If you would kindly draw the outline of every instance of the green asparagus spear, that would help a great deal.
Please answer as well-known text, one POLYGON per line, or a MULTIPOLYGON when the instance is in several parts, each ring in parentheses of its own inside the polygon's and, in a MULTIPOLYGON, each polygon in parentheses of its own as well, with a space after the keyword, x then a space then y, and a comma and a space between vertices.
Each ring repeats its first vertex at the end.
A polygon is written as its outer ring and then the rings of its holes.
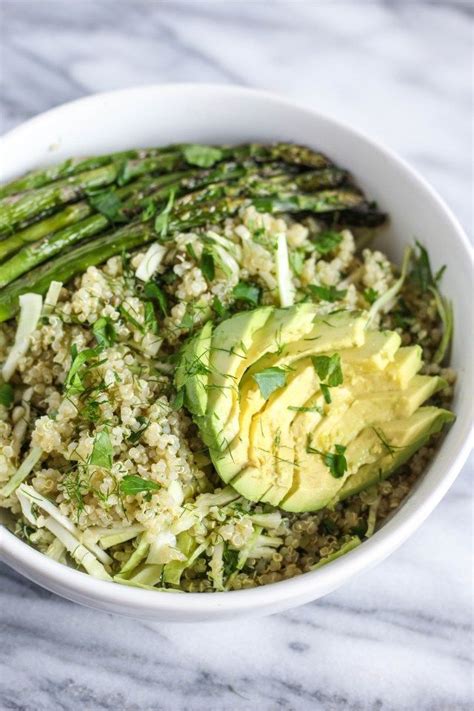
POLYGON ((18 224, 30 220, 45 211, 63 204, 76 201, 85 194, 88 189, 102 187, 113 183, 117 176, 118 170, 117 165, 111 164, 97 169, 76 175, 63 181, 59 181, 48 186, 27 193, 4 198, 0 203, 0 233, 8 233, 18 224))
POLYGON ((123 185, 134 177, 156 169, 154 165, 156 160, 160 169, 160 158, 171 152, 180 155, 182 162, 203 167, 203 163, 193 158, 192 148, 196 149, 193 154, 212 151, 211 163, 204 164, 208 167, 222 160, 244 160, 250 158, 258 162, 266 162, 280 160, 290 165, 317 168, 325 168, 331 164, 325 156, 306 147, 285 143, 278 143, 270 146, 259 144, 246 144, 239 146, 227 146, 220 148, 208 146, 193 146, 188 144, 126 151, 111 154, 85 158, 72 158, 53 166, 30 172, 18 179, 0 187, 0 199, 26 191, 41 188, 56 181, 112 164, 119 165, 124 163, 120 180, 123 185))
MULTIPOLYGON (((121 165, 113 163, 94 170, 81 173, 30 192, 5 198, 0 203, 0 234, 11 232, 16 225, 34 218, 45 211, 78 200, 92 189, 108 186, 121 178, 127 171, 128 161, 121 165)), ((133 176, 144 174, 136 163, 141 163, 149 173, 150 166, 150 160, 153 160, 154 172, 170 173, 182 165, 182 159, 179 153, 169 153, 154 159, 143 159, 137 162, 134 161, 133 176)))
POLYGON ((63 254, 60 259, 50 261, 31 271, 1 291, 0 296, 0 323, 12 317, 18 309, 18 298, 21 294, 30 292, 45 294, 52 280, 66 282, 76 274, 85 271, 89 266, 102 263, 115 254, 130 250, 157 237, 150 223, 137 222, 126 226, 115 232, 104 235, 91 243, 84 243, 63 254))
MULTIPOLYGON (((41 239, 78 222, 93 214, 95 205, 88 199, 66 206, 63 210, 35 223, 24 229, 0 241, 0 261, 19 250, 24 245, 41 239)), ((183 171, 153 178, 147 177, 133 182, 113 192, 119 205, 121 201, 129 198, 118 211, 117 221, 124 221, 137 212, 145 197, 170 182, 175 182, 182 177, 193 174, 193 171, 183 171)))
POLYGON ((83 219, 92 213, 91 207, 85 200, 68 206, 62 212, 55 213, 41 221, 34 223, 30 226, 0 241, 0 260, 2 260, 22 247, 25 243, 37 241, 46 235, 54 233, 63 228, 73 224, 83 219))
POLYGON ((57 180, 66 178, 76 174, 95 169, 111 163, 117 163, 129 159, 140 159, 155 156, 159 153, 169 152, 168 146, 163 148, 137 149, 104 155, 82 158, 71 158, 57 164, 41 169, 29 172, 23 176, 0 187, 0 199, 18 193, 42 187, 57 180))
MULTIPOLYGON (((91 206, 84 202, 76 203, 76 206, 86 205, 83 219, 23 248, 7 261, 0 265, 0 288, 4 287, 29 270, 63 251, 79 241, 87 239, 104 231, 112 222, 128 221, 136 215, 147 200, 151 200, 158 205, 166 201, 172 190, 177 196, 216 180, 239 178, 245 174, 245 169, 233 163, 219 165, 216 169, 196 172, 192 171, 170 174, 153 179, 146 183, 138 183, 138 188, 131 190, 133 184, 123 187, 112 193, 118 200, 132 193, 128 200, 111 215, 107 212, 94 214, 91 206)), ((212 186, 198 193, 191 193, 190 199, 210 201, 219 195, 212 186)), ((18 244, 18 238, 23 233, 18 233, 0 243, 0 256, 4 245, 9 246, 18 244)), ((225 190, 225 182, 219 184, 219 191, 225 190)), ((253 170, 256 165, 252 164, 247 170, 253 170)), ((25 231, 29 234, 34 226, 25 231)), ((227 186, 226 190, 231 191, 231 187, 227 186)))
POLYGON ((223 197, 212 202, 193 200, 191 195, 177 201, 167 222, 167 226, 164 237, 169 238, 178 231, 182 232, 209 224, 218 224, 228 217, 235 215, 241 207, 252 204, 260 211, 275 213, 286 212, 291 213, 310 212, 319 214, 350 209, 364 203, 364 197, 354 190, 347 189, 322 191, 313 195, 307 195, 288 192, 278 192, 277 194, 261 195, 262 187, 264 191, 269 187, 263 183, 257 183, 252 196, 252 187, 244 194, 238 188, 234 190, 234 194, 223 197))

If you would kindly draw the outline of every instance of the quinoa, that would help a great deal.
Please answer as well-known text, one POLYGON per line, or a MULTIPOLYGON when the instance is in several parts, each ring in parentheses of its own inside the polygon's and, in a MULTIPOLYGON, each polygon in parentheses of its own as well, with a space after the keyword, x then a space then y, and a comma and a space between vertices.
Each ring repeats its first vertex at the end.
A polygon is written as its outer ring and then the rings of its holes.
MULTIPOLYGON (((276 234, 284 233, 292 256, 293 282, 298 300, 306 297, 309 284, 338 289, 337 304, 322 301, 318 308, 322 315, 337 308, 355 311, 369 308, 374 294, 381 296, 396 282, 396 268, 382 252, 366 248, 358 252, 354 234, 344 229, 333 249, 320 253, 314 243, 321 226, 247 209, 216 231, 178 234, 155 275, 163 296, 160 304, 152 303, 134 274, 145 253, 112 258, 101 267, 92 267, 63 287, 53 312, 43 316, 14 375, 15 407, 0 407, 0 487, 10 480, 32 446, 41 452, 26 481, 71 521, 81 540, 96 542, 108 532, 129 526, 137 527, 135 537, 108 546, 105 569, 109 575, 119 575, 132 554, 139 556, 141 542, 153 547, 154 585, 161 588, 203 592, 226 589, 237 590, 276 582, 305 572, 340 549, 350 536, 366 537, 400 506, 435 454, 439 436, 429 441, 393 477, 330 508, 311 513, 292 514, 246 500, 221 483, 211 464, 195 424, 176 400, 173 378, 176 353, 187 337, 209 319, 219 320, 236 309, 235 287, 242 282, 255 286, 263 304, 279 305, 275 262, 276 234), (113 336, 80 374, 81 389, 67 384, 75 354, 96 349, 98 322, 109 324, 113 336), (186 558, 176 540, 186 532, 199 552, 174 581, 163 580, 161 569, 170 562, 178 567, 186 558), (227 240, 225 259, 216 259, 212 279, 202 266, 207 239, 215 244, 227 240), (94 456, 98 436, 106 431, 114 461, 107 467, 94 456), (147 482, 147 488, 132 490, 133 476, 147 482)), ((408 281, 394 303, 388 303, 378 318, 379 327, 399 331, 404 345, 419 343, 423 349, 426 374, 440 374, 449 384, 435 399, 437 406, 450 406, 456 373, 432 362, 442 333, 434 296, 408 281)), ((9 511, 14 532, 43 552, 70 565, 78 565, 40 521, 34 528, 25 517, 15 492, 0 498, 0 506, 9 511)), ((4 360, 14 339, 16 325, 9 323, 0 326, 0 358, 4 360)), ((252 306, 238 301, 239 309, 252 306)))

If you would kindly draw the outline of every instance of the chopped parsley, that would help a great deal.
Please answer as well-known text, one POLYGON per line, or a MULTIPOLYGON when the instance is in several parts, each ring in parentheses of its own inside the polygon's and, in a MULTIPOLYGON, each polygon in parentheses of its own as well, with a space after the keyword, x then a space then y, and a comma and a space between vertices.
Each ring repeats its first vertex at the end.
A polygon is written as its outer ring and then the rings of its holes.
POLYGON ((146 417, 142 416, 137 416, 137 420, 140 426, 137 430, 132 432, 127 439, 131 444, 136 444, 140 439, 142 435, 150 425, 150 421, 146 417))
POLYGON ((218 317, 221 318, 226 318, 229 314, 228 310, 226 309, 220 300, 216 295, 213 300, 212 305, 213 309, 218 317))
POLYGON ((135 495, 139 493, 147 493, 151 499, 151 493, 156 491, 161 488, 157 482, 145 479, 137 475, 125 475, 119 485, 120 492, 125 495, 135 495))
POLYGON ((93 324, 93 333, 99 347, 106 348, 114 344, 116 340, 116 332, 113 323, 109 317, 101 317, 93 324))
POLYGON ((283 369, 276 367, 271 367, 253 375, 253 379, 257 382, 261 393, 265 400, 267 400, 273 392, 282 387, 286 384, 286 373, 283 369))
POLYGON ((323 452, 311 446, 311 435, 309 434, 307 438, 306 452, 310 454, 317 454, 321 456, 325 465, 329 468, 331 475, 335 478, 339 478, 343 477, 348 468, 345 453, 347 448, 343 445, 337 444, 334 445, 334 452, 323 452))
POLYGON ((91 455, 89 459, 89 464, 111 470, 113 459, 113 449, 108 432, 105 429, 96 434, 91 455))
POLYGON ((197 263, 199 261, 195 251, 192 243, 188 242, 185 246, 185 248, 187 255, 197 263))
POLYGON ((335 387, 343 383, 343 374, 342 372, 340 355, 336 353, 331 356, 320 355, 320 356, 312 356, 312 362, 320 380, 326 381, 327 387, 335 387))
POLYGON ((199 167, 206 168, 213 166, 217 162, 222 159, 223 153, 221 149, 205 145, 192 144, 185 147, 183 151, 184 157, 187 163, 191 165, 195 165, 199 167))
POLYGON ((341 242, 343 238, 342 234, 339 232, 327 230, 320 233, 317 237, 315 243, 315 247, 318 252, 322 255, 328 254, 333 251, 341 242))
POLYGON ((210 251, 204 250, 201 258, 200 265, 200 269, 203 275, 208 282, 210 282, 214 279, 215 275, 215 267, 214 256, 210 251))
POLYGON ((14 396, 14 392, 12 386, 8 383, 2 383, 0 386, 0 404, 6 408, 8 408, 12 405, 14 396))
POLYGON ((261 295, 261 290, 258 286, 254 284, 240 281, 234 288, 232 292, 233 297, 238 301, 243 301, 252 305, 252 306, 256 306, 259 304, 261 295))
POLYGON ((333 303, 344 298, 347 293, 347 289, 339 290, 334 286, 310 285, 308 287, 310 294, 316 298, 321 301, 325 301, 333 303))
POLYGON ((371 287, 364 290, 363 295, 366 301, 371 305, 376 301, 379 295, 378 291, 371 287))
POLYGON ((150 299, 156 302, 164 316, 166 316, 168 312, 168 304, 166 295, 160 287, 154 282, 150 281, 145 284, 144 289, 144 294, 150 299))
POLYGON ((144 315, 144 325, 145 331, 150 332, 156 334, 158 331, 158 324, 156 319, 155 312, 153 304, 149 301, 150 302, 145 302, 144 307, 145 310, 144 315))
POLYGON ((315 369, 321 382, 320 386, 325 402, 329 404, 332 400, 329 388, 336 387, 343 383, 343 377, 340 356, 337 352, 331 356, 321 355, 312 357, 312 362, 315 369))
POLYGON ((229 548, 227 542, 224 546, 223 555, 223 573, 226 578, 236 571, 238 566, 239 552, 240 551, 229 548))
POLYGON ((302 273, 306 256, 304 251, 296 249, 290 251, 288 256, 290 265, 293 272, 299 277, 302 273))
POLYGON ((109 220, 113 222, 118 221, 123 219, 120 213, 122 206, 122 202, 115 192, 111 190, 102 191, 89 195, 88 199, 91 206, 98 212, 104 216, 109 220))
POLYGON ((68 396, 77 395, 85 391, 86 387, 84 383, 84 379, 87 372, 105 362, 105 360, 99 360, 101 349, 100 347, 94 348, 88 348, 78 353, 76 343, 71 348, 72 363, 65 382, 65 391, 68 396))

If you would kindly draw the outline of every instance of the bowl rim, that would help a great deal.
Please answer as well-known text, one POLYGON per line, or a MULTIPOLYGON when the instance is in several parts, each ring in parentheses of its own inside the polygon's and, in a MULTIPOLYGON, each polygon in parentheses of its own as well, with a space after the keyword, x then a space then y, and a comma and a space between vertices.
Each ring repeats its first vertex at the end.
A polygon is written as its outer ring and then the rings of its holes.
MULTIPOLYGON (((324 593, 336 588, 344 581, 381 561, 402 544, 421 524, 434 509, 457 477, 471 450, 474 439, 474 427, 465 422, 463 443, 438 484, 428 492, 413 491, 410 501, 414 504, 406 513, 404 521, 398 521, 397 513, 372 537, 354 550, 320 569, 308 572, 293 578, 254 588, 208 594, 196 593, 176 594, 130 587, 100 580, 53 560, 20 539, 4 526, 0 525, 3 539, 0 557, 12 567, 38 581, 56 592, 61 588, 61 594, 72 599, 79 593, 85 601, 96 600, 130 609, 138 614, 148 609, 178 615, 191 610, 193 614, 256 609, 298 598, 311 598, 308 594, 316 581, 324 593)), ((34 129, 35 125, 77 105, 97 102, 112 96, 128 97, 146 92, 173 92, 232 94, 237 97, 253 97, 271 101, 275 105, 299 111, 336 127, 397 165, 404 175, 415 181, 444 214, 453 232, 465 251, 472 270, 473 251, 468 238, 461 225, 445 202, 423 177, 403 159, 382 143, 339 119, 294 100, 271 92, 234 85, 184 82, 183 83, 147 84, 92 94, 57 106, 29 119, 0 137, 0 145, 5 144, 26 129, 34 129)))

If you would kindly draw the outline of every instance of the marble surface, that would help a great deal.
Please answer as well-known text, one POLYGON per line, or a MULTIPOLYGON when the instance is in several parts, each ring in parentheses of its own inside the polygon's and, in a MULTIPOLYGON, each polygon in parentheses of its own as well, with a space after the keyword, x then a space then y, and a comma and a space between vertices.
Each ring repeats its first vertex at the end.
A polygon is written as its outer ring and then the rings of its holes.
MULTIPOLYGON (((472 708, 472 537, 472 459, 448 495, 418 533, 384 563, 321 601, 260 621, 189 626, 149 624, 127 620, 82 608, 48 593, 4 567, 0 568, 0 708, 29 711, 118 709, 178 711, 303 710, 460 710, 472 708)), ((150 82, 185 81, 229 82, 275 90, 342 118, 383 141, 413 163, 442 194, 468 229, 471 225, 470 123, 471 115, 470 70, 472 15, 468 1, 292 2, 186 2, 3 0, 0 4, 0 104, 2 133, 35 113, 91 92, 150 82)))

